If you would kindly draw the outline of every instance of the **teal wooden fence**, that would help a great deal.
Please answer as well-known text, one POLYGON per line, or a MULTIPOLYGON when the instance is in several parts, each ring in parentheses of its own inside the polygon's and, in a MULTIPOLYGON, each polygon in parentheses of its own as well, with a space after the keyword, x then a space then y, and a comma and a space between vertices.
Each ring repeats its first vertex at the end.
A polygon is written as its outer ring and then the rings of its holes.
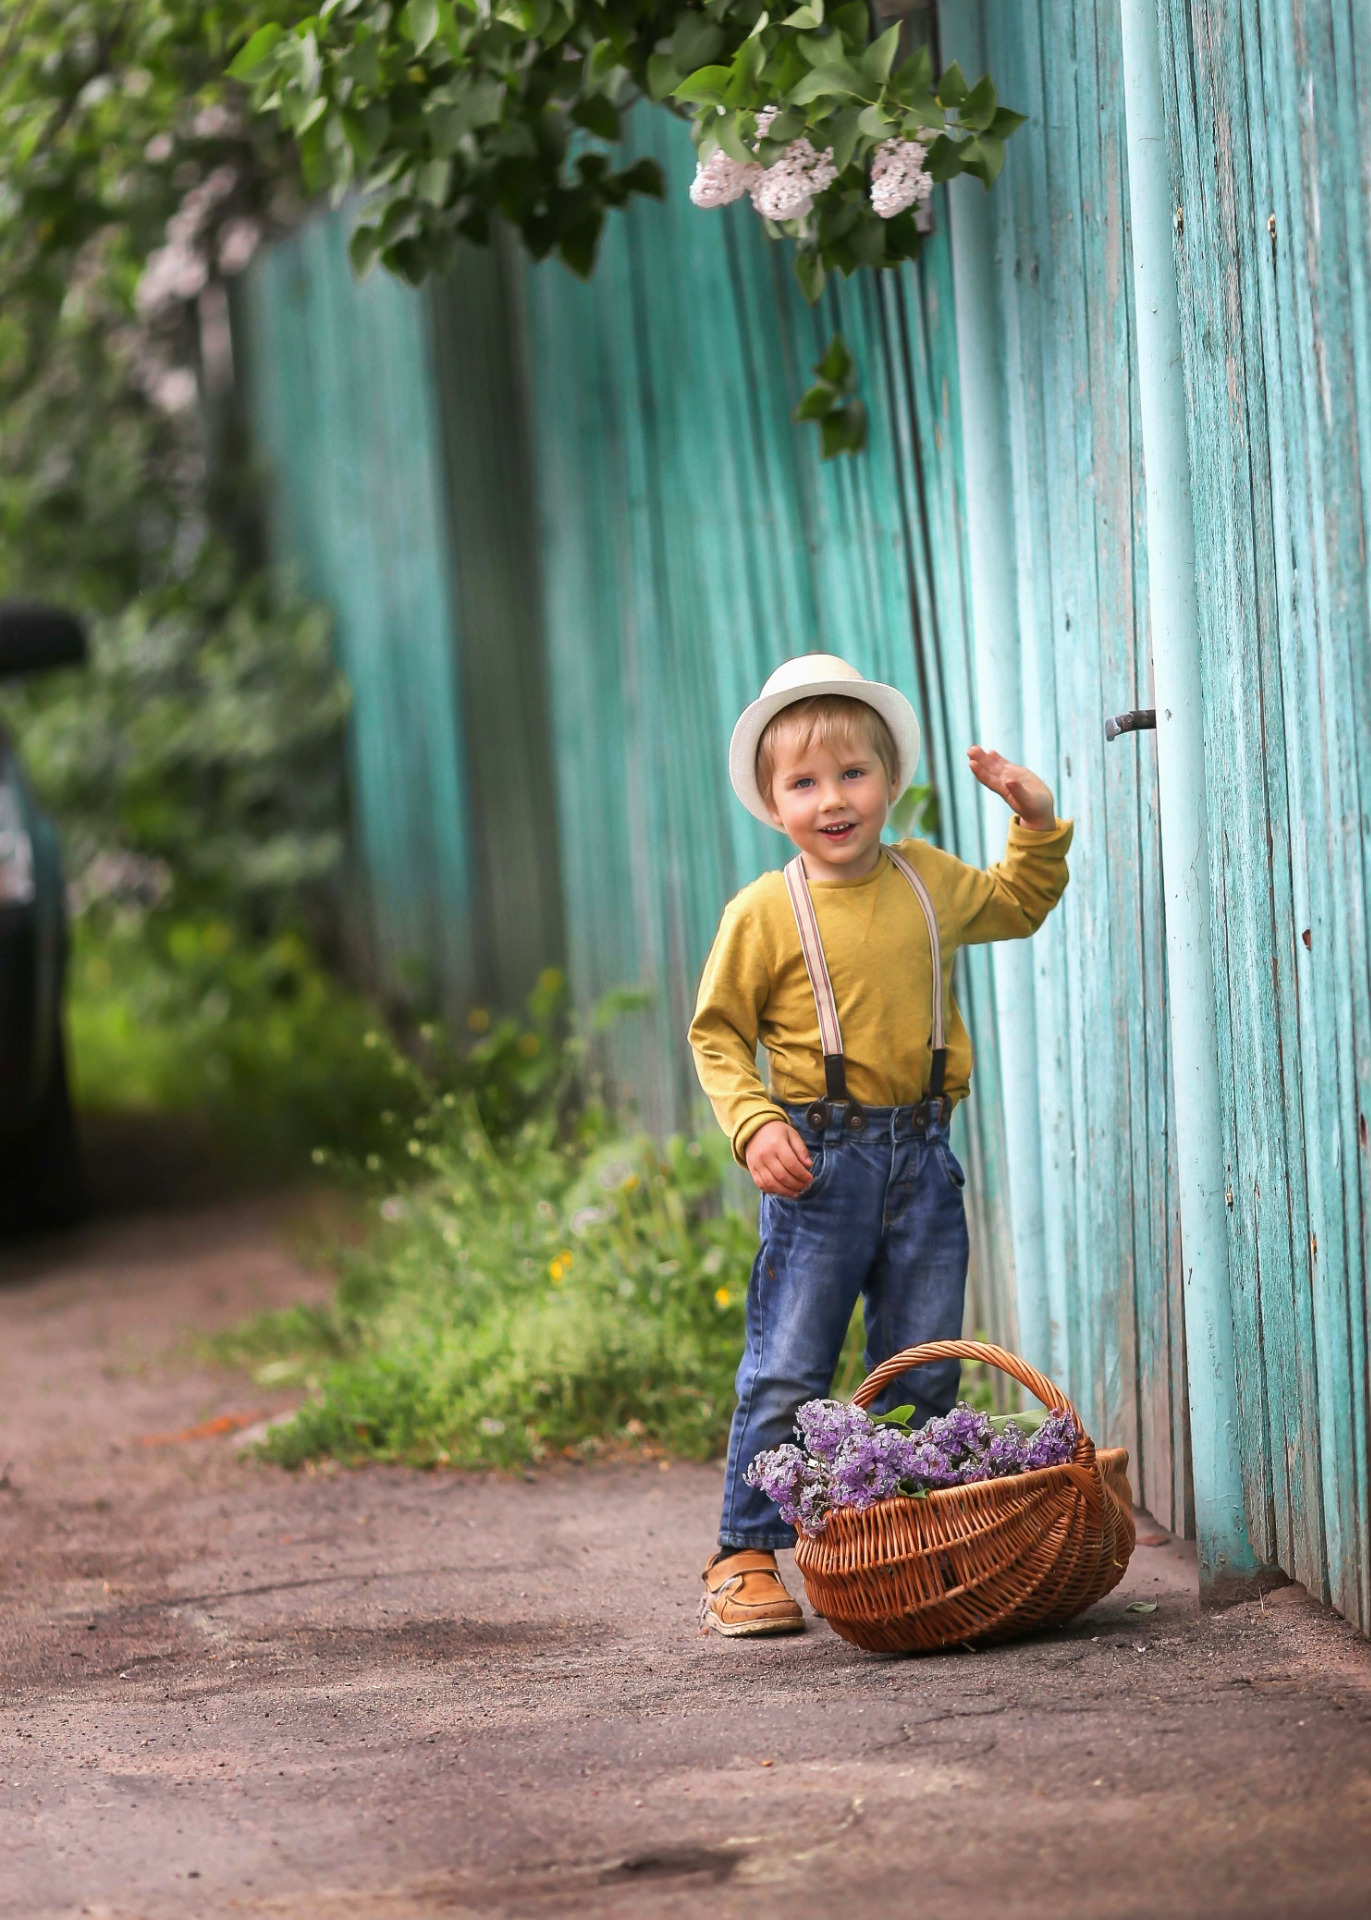
POLYGON ((337 214, 309 225, 266 254, 245 284, 243 335, 252 421, 268 473, 274 548, 297 562, 309 589, 333 609, 338 654, 352 690, 350 748, 362 923, 380 982, 409 997, 457 1000, 470 996, 476 979, 473 874, 456 625, 448 550, 442 451, 425 305, 382 275, 357 286, 346 260, 346 216, 337 214))
POLYGON ((1261 0, 1250 6, 1163 0, 1177 217, 1176 247, 1190 419, 1205 691, 1220 1042, 1242 1457, 1249 1525, 1256 1548, 1371 1631, 1371 1446, 1367 1402, 1367 1238, 1371 1209, 1371 975, 1368 971, 1368 794, 1371 789, 1371 610, 1368 606, 1367 535, 1371 490, 1371 15, 1352 1, 1261 0))
MULTIPOLYGON (((782 850, 730 799, 723 759, 732 717, 781 658, 826 646, 903 687, 923 712, 945 843, 971 860, 994 858, 1002 829, 963 769, 962 751, 993 713, 1003 747, 1040 767, 1077 823, 1072 885, 1027 962, 968 954, 958 981, 980 1057, 963 1143, 974 1168, 977 1319, 1067 1384, 1098 1438, 1133 1451, 1137 1491, 1158 1517, 1185 1531, 1192 1511, 1157 784, 1149 736, 1104 743, 1105 715, 1150 702, 1147 560, 1119 21, 1114 6, 943 0, 942 39, 1031 117, 989 202, 947 201, 919 270, 839 287, 811 314, 747 206, 706 215, 688 205, 689 143, 667 115, 639 110, 628 143, 666 165, 670 197, 613 220, 591 284, 499 254, 424 295, 348 282, 334 220, 297 235, 259 269, 247 311, 261 435, 277 471, 277 537, 334 605, 357 700, 354 746, 359 825, 380 947, 419 957, 458 1016, 473 997, 506 998, 562 951, 584 1015, 608 988, 643 985, 652 1005, 609 1041, 616 1081, 653 1127, 678 1125, 697 1104, 683 1037, 698 968, 723 901, 782 850), (864 459, 827 466, 788 412, 835 323, 859 354, 873 431, 864 459), (517 802, 493 806, 504 767, 517 802)), ((1371 717, 1365 542, 1368 461, 1367 25, 1341 0, 1315 18, 1294 0, 1162 0, 1200 581, 1233 1295, 1247 1520, 1257 1549, 1368 1627, 1366 1168, 1371 1113, 1365 786, 1371 717)))
POLYGON ((1164 995, 1164 948, 1154 769, 1145 738, 1105 745, 1105 714, 1150 704, 1145 534, 1130 321, 1127 178, 1118 23, 1111 6, 1026 7, 989 1, 944 7, 944 42, 978 72, 989 66, 1005 97, 1030 118, 1011 144, 1003 177, 988 201, 994 309, 963 313, 960 325, 994 330, 1014 522, 1002 535, 1012 546, 1019 675, 1019 733, 1003 745, 1042 771, 1077 826, 1068 896, 1034 943, 1031 1003, 1034 1110, 1015 1117, 1016 1150, 1033 1157, 1040 1220, 1013 1220, 1022 1323, 1046 1343, 1029 1357, 1067 1385, 1096 1433, 1131 1449, 1137 1494, 1167 1526, 1190 1530, 1186 1381, 1164 995))

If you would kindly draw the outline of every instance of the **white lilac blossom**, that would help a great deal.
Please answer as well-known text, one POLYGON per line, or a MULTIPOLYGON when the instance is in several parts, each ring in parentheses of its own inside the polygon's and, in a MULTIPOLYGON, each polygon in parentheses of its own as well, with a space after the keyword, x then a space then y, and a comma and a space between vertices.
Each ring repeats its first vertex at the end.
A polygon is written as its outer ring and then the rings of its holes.
POLYGON ((743 197, 761 177, 764 170, 758 162, 744 164, 735 160, 719 148, 708 159, 698 163, 695 177, 690 189, 690 198, 695 206, 707 210, 727 205, 743 197))
MULTIPOLYGON (((814 198, 838 178, 831 148, 820 154, 808 139, 802 137, 790 143, 777 161, 767 168, 758 161, 743 164, 717 149, 706 161, 699 162, 689 193, 694 205, 706 210, 721 207, 750 194, 758 214, 775 222, 803 218, 812 210, 814 198)), ((780 109, 773 105, 763 108, 756 117, 756 138, 763 140, 780 109)))
POLYGON ((998 1423, 963 1403, 915 1431, 880 1423, 849 1403, 815 1400, 799 1408, 796 1425, 805 1446, 785 1445, 758 1455, 746 1471, 747 1481, 775 1501, 785 1521, 812 1535, 822 1531, 831 1510, 842 1508, 861 1510, 898 1495, 909 1496, 1066 1463, 1074 1456, 1077 1432, 1069 1411, 1050 1412, 1034 1433, 1012 1421, 998 1423))
POLYGON ((763 217, 778 222, 806 217, 812 211, 814 197, 831 186, 838 177, 831 147, 820 155, 807 138, 802 137, 790 143, 777 162, 765 169, 750 189, 754 209, 763 217))
POLYGON ((871 200, 874 211, 883 219, 889 219, 912 207, 921 207, 932 195, 933 182, 924 165, 927 149, 920 141, 889 139, 876 148, 871 171, 871 200))

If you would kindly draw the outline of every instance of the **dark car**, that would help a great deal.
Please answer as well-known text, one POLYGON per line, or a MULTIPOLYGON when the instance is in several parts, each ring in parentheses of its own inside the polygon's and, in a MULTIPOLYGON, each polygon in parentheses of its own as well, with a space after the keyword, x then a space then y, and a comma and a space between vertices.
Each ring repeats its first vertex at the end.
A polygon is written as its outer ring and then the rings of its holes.
MULTIPOLYGON (((67 941, 63 883, 56 830, 29 790, 12 740, 0 728, 0 1234, 59 1224, 80 1214, 83 1202, 81 1162, 67 1076, 62 1013, 67 941)), ((81 662, 87 653, 83 627, 73 616, 43 606, 0 602, 0 680, 81 662)))

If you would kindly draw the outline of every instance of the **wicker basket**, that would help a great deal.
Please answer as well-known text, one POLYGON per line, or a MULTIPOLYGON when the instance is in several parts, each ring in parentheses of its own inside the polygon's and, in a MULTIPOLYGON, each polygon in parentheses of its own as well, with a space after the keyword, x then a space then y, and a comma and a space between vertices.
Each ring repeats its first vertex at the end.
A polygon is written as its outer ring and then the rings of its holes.
POLYGON ((895 1497, 864 1510, 836 1509, 821 1534, 799 1538, 795 1555, 812 1606, 840 1636, 867 1650, 891 1652, 925 1651, 1002 1640, 1069 1619, 1097 1601, 1119 1582, 1136 1543, 1125 1449, 1098 1452, 1064 1395, 1039 1372, 1001 1348, 973 1341, 928 1343, 899 1353, 875 1370, 853 1397, 856 1405, 868 1406, 885 1385, 916 1365, 953 1357, 989 1363, 1009 1374, 1052 1410, 1070 1410, 1078 1430, 1075 1457, 1067 1464, 929 1493, 921 1498, 895 1497))

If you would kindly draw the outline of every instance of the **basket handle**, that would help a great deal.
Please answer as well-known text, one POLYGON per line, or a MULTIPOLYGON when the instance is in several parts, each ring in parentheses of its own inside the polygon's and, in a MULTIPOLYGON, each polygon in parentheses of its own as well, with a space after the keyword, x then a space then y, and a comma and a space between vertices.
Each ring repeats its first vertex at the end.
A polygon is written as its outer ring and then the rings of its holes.
POLYGON ((897 1353, 878 1366, 852 1396, 852 1404, 865 1409, 887 1383, 919 1365, 947 1358, 967 1359, 993 1365, 1022 1384, 1051 1411, 1069 1411, 1077 1432, 1076 1453, 1071 1465, 1072 1475, 1090 1500, 1098 1504, 1103 1498, 1103 1483, 1096 1461, 1094 1443, 1086 1433, 1075 1407, 1054 1383, 1019 1357, 996 1345, 960 1339, 925 1343, 897 1353))

